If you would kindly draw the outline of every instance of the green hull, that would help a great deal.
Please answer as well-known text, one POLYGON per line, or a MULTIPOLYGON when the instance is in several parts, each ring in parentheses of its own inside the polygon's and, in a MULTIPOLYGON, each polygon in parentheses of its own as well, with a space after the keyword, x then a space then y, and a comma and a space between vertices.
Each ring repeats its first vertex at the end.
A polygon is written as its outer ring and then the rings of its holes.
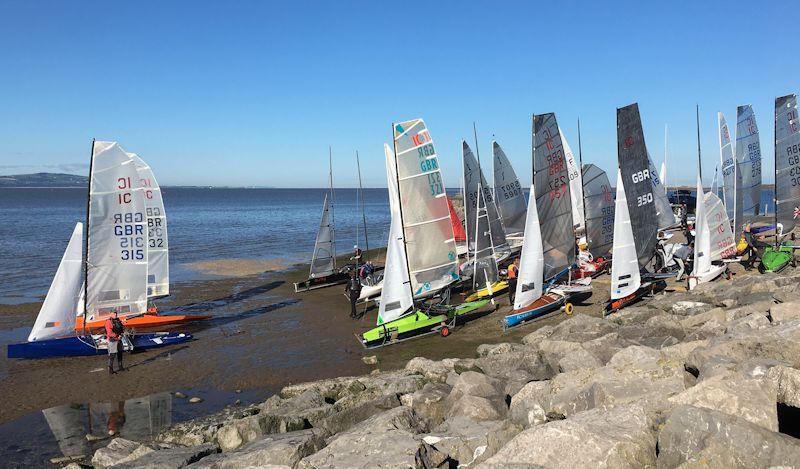
POLYGON ((427 312, 420 310, 376 327, 359 336, 360 343, 368 348, 378 347, 395 343, 428 334, 439 332, 445 327, 451 328, 457 324, 466 320, 470 315, 475 314, 491 300, 485 299, 480 301, 467 302, 451 308, 446 312, 436 313, 427 312))
POLYGON ((778 272, 787 266, 793 259, 793 248, 790 246, 781 246, 777 249, 771 246, 767 246, 764 251, 761 258, 761 270, 764 272, 778 272))

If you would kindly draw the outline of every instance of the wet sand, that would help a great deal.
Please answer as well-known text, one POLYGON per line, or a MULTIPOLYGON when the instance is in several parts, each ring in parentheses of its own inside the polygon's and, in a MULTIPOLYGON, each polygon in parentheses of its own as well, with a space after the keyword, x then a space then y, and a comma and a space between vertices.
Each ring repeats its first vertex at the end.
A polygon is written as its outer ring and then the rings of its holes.
MULTIPOLYGON (((196 341, 164 349, 125 355, 126 372, 113 376, 107 374, 107 356, 37 360, 10 360, 3 358, 0 364, 0 424, 16 419, 28 413, 63 404, 99 401, 117 401, 159 392, 186 389, 248 390, 263 393, 264 398, 288 384, 339 376, 370 373, 376 366, 362 363, 363 356, 376 355, 379 361, 377 367, 383 370, 402 367, 408 359, 419 356, 437 359, 448 357, 473 357, 479 344, 516 340, 542 326, 564 320, 562 313, 503 332, 499 322, 509 308, 506 294, 497 299, 498 310, 458 328, 448 338, 432 335, 375 350, 364 350, 354 335, 375 326, 376 309, 372 308, 358 321, 349 319, 349 303, 343 294, 344 286, 339 285, 302 293, 294 293, 292 282, 305 280, 308 266, 299 266, 290 270, 178 284, 173 286, 173 295, 157 302, 161 311, 212 314, 213 319, 199 323, 174 327, 195 334, 196 341)), ((24 340, 39 308, 39 303, 0 306, 0 337, 17 336, 17 341, 24 340)), ((609 295, 609 276, 605 274, 596 279, 593 296, 575 304, 575 312, 600 316, 609 295)), ((684 284, 670 284, 667 290, 685 290, 684 284)))

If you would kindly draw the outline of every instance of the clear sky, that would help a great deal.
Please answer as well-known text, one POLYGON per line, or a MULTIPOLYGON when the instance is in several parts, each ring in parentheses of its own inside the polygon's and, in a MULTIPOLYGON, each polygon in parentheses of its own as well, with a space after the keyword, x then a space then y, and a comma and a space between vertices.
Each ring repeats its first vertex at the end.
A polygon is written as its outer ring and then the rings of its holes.
POLYGON ((772 182, 773 101, 776 96, 800 91, 798 6, 792 2, 649 2, 482 2, 460 1, 424 2, 277 2, 255 1, 217 2, 81 2, 5 0, 0 9, 0 174, 42 171, 85 173, 91 138, 116 141, 149 162, 162 184, 309 187, 326 186, 328 145, 332 145, 337 186, 355 185, 355 151, 359 149, 366 187, 386 187, 382 143, 391 139, 390 123, 422 116, 426 120, 439 152, 447 186, 460 186, 460 138, 472 142, 472 121, 477 122, 482 160, 489 162, 492 134, 502 144, 525 185, 530 181, 530 114, 554 111, 573 148, 577 148, 576 121, 580 116, 584 159, 610 172, 616 165, 615 108, 639 101, 648 147, 657 167, 663 158, 665 123, 670 127, 669 183, 691 183, 696 176, 695 103, 700 104, 704 177, 708 186, 719 158, 716 112, 722 110, 733 124, 737 104, 753 103, 761 135, 765 182, 772 182))

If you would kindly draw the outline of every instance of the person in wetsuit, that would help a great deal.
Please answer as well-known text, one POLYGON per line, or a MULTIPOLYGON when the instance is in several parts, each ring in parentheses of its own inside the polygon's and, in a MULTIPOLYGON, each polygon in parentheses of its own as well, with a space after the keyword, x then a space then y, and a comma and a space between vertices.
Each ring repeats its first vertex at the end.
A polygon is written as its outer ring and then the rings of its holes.
POLYGON ((108 354, 109 352, 108 366, 109 374, 116 374, 113 364, 115 357, 118 365, 118 371, 124 371, 122 360, 123 350, 123 345, 121 342, 122 336, 124 332, 124 327, 121 321, 118 317, 118 313, 116 311, 113 317, 110 317, 106 320, 105 325, 106 336, 108 341, 108 354))
POLYGON ((357 319, 358 317, 356 307, 356 302, 358 301, 362 288, 360 279, 357 277, 355 272, 351 272, 350 277, 345 287, 345 291, 349 296, 351 307, 350 317, 353 319, 357 319))

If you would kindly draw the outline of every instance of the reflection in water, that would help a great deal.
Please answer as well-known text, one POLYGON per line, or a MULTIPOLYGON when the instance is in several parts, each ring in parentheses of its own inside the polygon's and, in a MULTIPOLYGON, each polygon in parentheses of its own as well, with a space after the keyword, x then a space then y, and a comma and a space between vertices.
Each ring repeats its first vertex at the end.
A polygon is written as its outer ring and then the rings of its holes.
POLYGON ((67 457, 77 457, 90 454, 94 450, 86 435, 91 435, 99 439, 116 436, 137 441, 149 441, 172 423, 172 395, 165 392, 114 403, 67 405, 50 408, 42 411, 63 455, 67 457))

